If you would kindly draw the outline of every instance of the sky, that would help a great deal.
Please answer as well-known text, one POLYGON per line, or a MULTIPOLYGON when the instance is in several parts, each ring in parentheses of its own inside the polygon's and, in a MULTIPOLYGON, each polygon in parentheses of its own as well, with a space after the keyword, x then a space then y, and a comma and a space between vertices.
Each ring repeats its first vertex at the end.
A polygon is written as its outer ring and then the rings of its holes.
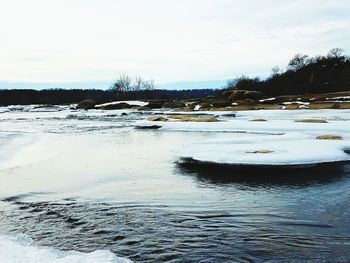
POLYGON ((338 47, 345 49, 346 53, 350 53, 350 0, 263 0, 89 0, 0 0, 0 88, 24 85, 28 87, 89 87, 107 88, 117 76, 124 73, 133 76, 141 76, 147 79, 154 79, 158 86, 170 88, 183 87, 212 87, 222 85, 226 79, 231 79, 242 75, 266 77, 270 74, 272 67, 277 65, 284 68, 292 56, 298 53, 303 53, 311 55, 326 54, 331 48, 338 47))

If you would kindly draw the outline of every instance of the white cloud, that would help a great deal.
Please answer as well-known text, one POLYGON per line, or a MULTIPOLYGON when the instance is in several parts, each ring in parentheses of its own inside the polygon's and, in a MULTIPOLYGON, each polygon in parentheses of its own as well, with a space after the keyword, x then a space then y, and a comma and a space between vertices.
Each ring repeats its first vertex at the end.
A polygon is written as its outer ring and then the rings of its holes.
POLYGON ((268 73, 271 67, 277 64, 283 66, 294 53, 304 52, 313 55, 327 52, 330 48, 338 46, 345 48, 350 45, 350 19, 348 15, 350 8, 350 2, 346 0, 331 1, 327 0, 320 1, 304 0, 288 1, 268 0, 264 1, 252 0, 117 0, 0 0, 0 80, 45 82, 52 81, 108 81, 123 72, 151 77, 160 82, 218 79, 232 77, 245 73, 250 74, 268 73))

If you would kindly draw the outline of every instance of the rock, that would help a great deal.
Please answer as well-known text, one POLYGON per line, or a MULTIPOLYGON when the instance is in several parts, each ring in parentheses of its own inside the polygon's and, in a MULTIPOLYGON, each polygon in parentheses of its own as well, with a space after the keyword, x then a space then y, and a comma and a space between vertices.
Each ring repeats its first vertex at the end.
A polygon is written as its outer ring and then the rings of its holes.
POLYGON ((186 106, 187 105, 181 102, 171 101, 172 102, 167 102, 162 105, 162 108, 185 108, 186 106))
MULTIPOLYGON (((142 106, 144 107, 141 107, 137 110, 142 111, 148 111, 153 110, 147 106, 142 106)), ((142 112, 141 113, 142 115, 142 112)))
POLYGON ((233 93, 233 90, 229 90, 227 91, 226 91, 222 93, 222 97, 227 100, 233 93))
POLYGON ((247 152, 245 153, 260 154, 267 154, 272 153, 275 151, 267 150, 256 150, 258 151, 247 152))
POLYGON ((231 106, 232 103, 227 101, 217 100, 219 101, 214 101, 210 103, 214 106, 212 107, 218 107, 216 108, 222 107, 226 107, 231 106))
POLYGON ((342 140, 344 139, 340 136, 332 135, 320 135, 322 136, 317 136, 316 139, 321 140, 342 140))
POLYGON ((168 119, 162 116, 152 116, 148 118, 148 121, 161 121, 165 122, 169 120, 168 119))
POLYGON ((340 109, 341 108, 341 104, 339 102, 335 102, 331 108, 334 109, 340 109))
POLYGON ((290 110, 294 110, 299 109, 300 104, 296 103, 293 103, 285 105, 285 109, 290 110))
POLYGON ((128 114, 124 112, 120 115, 123 116, 127 116, 128 114))
POLYGON ((101 107, 102 110, 114 110, 125 109, 129 109, 133 107, 133 106, 127 103, 121 102, 122 103, 110 104, 106 105, 101 107))
POLYGON ((141 108, 143 108, 148 107, 146 108, 153 109, 157 109, 162 108, 162 105, 167 102, 169 102, 164 100, 160 100, 158 101, 151 101, 145 106, 141 108))
POLYGON ((268 120, 264 119, 253 119, 249 121, 258 122, 265 122, 268 120))
POLYGON ((216 97, 212 95, 207 95, 209 96, 204 97, 204 100, 216 100, 217 98, 216 97))
POLYGON ((79 103, 76 108, 78 109, 82 109, 86 110, 95 108, 96 102, 97 101, 90 99, 86 99, 88 100, 84 100, 79 103))
POLYGON ((329 123, 325 120, 317 119, 301 119, 299 120, 295 120, 295 122, 308 123, 329 123))
POLYGON ((141 126, 136 126, 133 128, 138 129, 143 129, 141 130, 146 129, 158 129, 162 127, 163 126, 157 125, 143 125, 141 126))
POLYGON ((212 108, 213 106, 213 105, 207 102, 202 102, 198 105, 200 105, 200 109, 203 110, 208 110, 212 108))
POLYGON ((243 100, 248 99, 255 100, 253 101, 259 100, 263 97, 261 92, 257 91, 238 90, 237 90, 233 91, 232 90, 232 94, 229 96, 228 100, 231 102, 238 100, 243 100))
POLYGON ((174 119, 181 122, 216 122, 220 121, 215 117, 213 116, 207 117, 202 117, 191 115, 173 115, 166 118, 169 118, 174 119))

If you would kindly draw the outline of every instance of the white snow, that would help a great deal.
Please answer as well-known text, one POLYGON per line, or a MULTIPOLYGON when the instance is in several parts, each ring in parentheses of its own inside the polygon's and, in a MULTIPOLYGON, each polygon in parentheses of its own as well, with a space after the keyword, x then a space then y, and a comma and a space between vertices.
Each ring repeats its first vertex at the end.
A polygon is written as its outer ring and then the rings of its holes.
POLYGON ((31 238, 20 233, 19 235, 10 237, 11 236, 0 236, 0 261, 3 263, 129 263, 133 262, 127 259, 115 256, 112 252, 105 250, 99 250, 89 253, 83 253, 75 251, 70 251, 66 252, 47 247, 43 247, 33 246, 31 238))
POLYGON ((343 97, 338 97, 326 98, 326 100, 333 100, 346 99, 350 99, 350 96, 341 96, 343 97))
POLYGON ((277 99, 273 97, 272 98, 262 99, 258 101, 260 102, 273 101, 277 99))
POLYGON ((196 105, 194 109, 194 111, 198 111, 201 107, 201 105, 196 105))
POLYGON ((206 162, 210 162, 222 164, 245 165, 305 165, 329 162, 346 161, 350 161, 350 155, 345 153, 344 150, 350 148, 350 142, 347 140, 331 141, 333 140, 316 140, 314 136, 307 135, 300 133, 293 134, 262 136, 254 136, 236 139, 235 138, 222 140, 211 140, 192 144, 186 147, 180 155, 183 158, 191 158, 198 161, 206 162), (273 151, 270 153, 253 153, 256 151, 273 151))
POLYGON ((181 158, 192 158, 200 161, 230 164, 273 165, 290 165, 311 164, 327 162, 344 161, 350 160, 350 155, 345 153, 343 149, 350 149, 350 110, 294 110, 292 111, 284 110, 240 111, 236 113, 236 118, 225 118, 223 115, 219 115, 220 122, 205 123, 185 122, 162 122, 138 121, 136 125, 152 125, 156 124, 162 126, 159 131, 188 132, 215 132, 215 134, 226 132, 233 132, 232 139, 203 141, 185 146, 183 150, 177 155, 181 158), (344 140, 315 140, 318 135, 335 135, 342 136, 344 140), (295 120, 310 119, 326 120, 328 123, 319 123, 295 122, 295 120), (254 152, 260 150, 274 151, 273 152, 264 154, 260 153, 253 154, 248 152, 254 152), (260 118, 267 120, 263 122, 253 122, 248 120, 260 118), (240 136, 234 135, 234 133, 241 133, 240 136))
POLYGON ((122 103, 126 103, 133 106, 145 106, 149 104, 148 102, 140 101, 134 101, 131 100, 127 101, 116 101, 102 104, 96 105, 96 109, 97 108, 110 105, 114 105, 122 103))
POLYGON ((292 101, 290 102, 283 102, 282 104, 287 105, 294 104, 307 105, 311 104, 308 102, 296 101, 292 101))

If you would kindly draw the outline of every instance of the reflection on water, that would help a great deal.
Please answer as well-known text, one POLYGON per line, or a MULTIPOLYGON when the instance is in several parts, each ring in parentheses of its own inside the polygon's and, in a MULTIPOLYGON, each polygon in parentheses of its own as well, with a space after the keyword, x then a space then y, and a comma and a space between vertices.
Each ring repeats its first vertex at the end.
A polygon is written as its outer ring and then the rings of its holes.
POLYGON ((178 172, 184 175, 189 175, 193 176, 199 180, 204 182, 216 184, 228 184, 232 183, 239 184, 246 184, 252 186, 270 186, 303 187, 326 184, 341 180, 350 173, 350 164, 346 163, 327 164, 319 165, 315 167, 300 167, 292 168, 284 167, 280 168, 272 167, 255 167, 251 166, 243 167, 228 165, 209 163, 196 163, 176 162, 178 172))

